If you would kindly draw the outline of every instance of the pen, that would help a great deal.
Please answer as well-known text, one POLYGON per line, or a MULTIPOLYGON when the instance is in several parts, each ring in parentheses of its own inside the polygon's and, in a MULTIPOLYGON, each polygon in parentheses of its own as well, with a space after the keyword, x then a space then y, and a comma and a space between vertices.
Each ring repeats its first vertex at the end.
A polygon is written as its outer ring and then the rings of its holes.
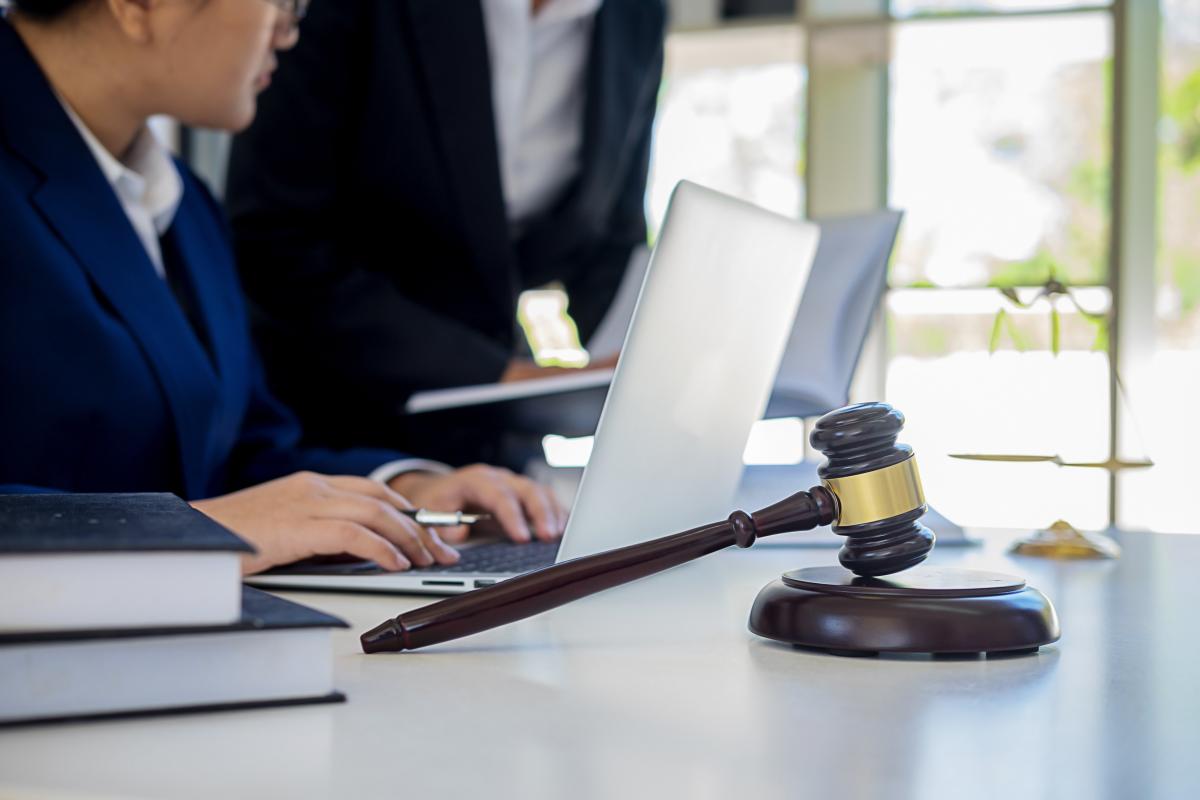
POLYGON ((427 510, 428 509, 401 509, 400 513, 412 518, 419 524, 427 526, 448 526, 469 525, 492 518, 490 514, 468 514, 461 511, 445 512, 427 510))

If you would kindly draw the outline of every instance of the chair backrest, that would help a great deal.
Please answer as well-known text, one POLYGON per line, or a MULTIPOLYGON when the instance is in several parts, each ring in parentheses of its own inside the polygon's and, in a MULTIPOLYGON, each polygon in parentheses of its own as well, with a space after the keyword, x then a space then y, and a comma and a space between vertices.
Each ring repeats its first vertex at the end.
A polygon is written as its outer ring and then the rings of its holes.
POLYGON ((848 403, 850 386, 871 322, 885 289, 887 265, 903 212, 886 210, 864 214, 817 220, 821 233, 819 245, 765 417, 818 416, 848 403))

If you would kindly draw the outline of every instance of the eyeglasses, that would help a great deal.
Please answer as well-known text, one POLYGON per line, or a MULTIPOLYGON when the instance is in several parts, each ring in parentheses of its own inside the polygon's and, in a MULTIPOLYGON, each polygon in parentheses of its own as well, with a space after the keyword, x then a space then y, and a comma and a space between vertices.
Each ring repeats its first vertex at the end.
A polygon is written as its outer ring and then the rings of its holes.
POLYGON ((266 0, 290 15, 294 24, 298 24, 305 16, 309 7, 311 0, 266 0))

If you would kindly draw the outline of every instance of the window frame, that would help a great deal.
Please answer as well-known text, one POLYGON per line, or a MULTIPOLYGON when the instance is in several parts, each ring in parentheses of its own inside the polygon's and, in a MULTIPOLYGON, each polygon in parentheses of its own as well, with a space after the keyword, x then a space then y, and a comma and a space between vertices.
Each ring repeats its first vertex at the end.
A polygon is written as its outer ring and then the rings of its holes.
MULTIPOLYGON (((1113 66, 1110 151, 1111 169, 1107 285, 1110 292, 1108 360, 1110 459, 1117 460, 1137 447, 1132 432, 1124 427, 1120 408, 1127 403, 1136 406, 1155 340, 1155 315, 1157 211, 1157 140, 1161 12, 1158 0, 1115 0, 1111 3, 1063 3, 1061 7, 1012 11, 986 10, 893 16, 890 0, 855 0, 848 2, 809 0, 798 4, 796 23, 804 27, 808 65, 806 92, 806 197, 809 216, 863 212, 886 207, 888 192, 887 153, 890 116, 888 82, 892 26, 919 21, 1006 19, 1079 13, 1111 15, 1113 66), (861 63, 830 67, 821 63, 818 38, 843 29, 869 32, 858 39, 860 46, 876 40, 878 50, 861 63), (853 137, 835 134, 850 129, 867 134, 853 137)), ((884 336, 887 302, 882 304, 851 391, 854 400, 884 397, 887 356, 884 336)), ((1109 478, 1108 519, 1112 525, 1120 521, 1120 475, 1114 471, 1109 478)))

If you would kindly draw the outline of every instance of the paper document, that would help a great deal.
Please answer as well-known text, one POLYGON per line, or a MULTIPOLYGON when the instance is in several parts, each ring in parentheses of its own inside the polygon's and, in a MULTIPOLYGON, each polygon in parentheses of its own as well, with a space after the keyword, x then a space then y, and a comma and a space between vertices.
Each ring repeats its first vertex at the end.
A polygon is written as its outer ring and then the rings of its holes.
POLYGON ((532 397, 538 397, 606 386, 611 383, 614 370, 610 369, 582 370, 565 374, 514 382, 473 385, 421 392, 412 395, 404 407, 407 414, 418 414, 447 409, 503 402, 532 397))
MULTIPOLYGON (((414 414, 556 394, 608 386, 611 382, 613 369, 582 371, 575 373, 504 384, 482 384, 419 392, 411 396, 404 409, 405 413, 414 414)), ((623 344, 637 301, 649 261, 649 247, 634 247, 625 275, 611 306, 587 345, 590 357, 594 361, 618 355, 623 344)))

